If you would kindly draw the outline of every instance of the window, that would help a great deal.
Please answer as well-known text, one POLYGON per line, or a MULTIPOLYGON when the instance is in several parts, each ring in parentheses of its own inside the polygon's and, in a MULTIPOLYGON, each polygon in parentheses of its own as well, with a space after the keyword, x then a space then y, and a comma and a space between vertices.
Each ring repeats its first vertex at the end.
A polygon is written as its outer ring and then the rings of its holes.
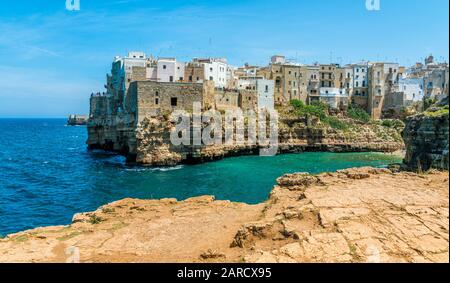
POLYGON ((168 67, 165 65, 163 65, 163 69, 166 69, 168 67))
POLYGON ((362 84, 363 87, 367 86, 366 85, 365 81, 363 81, 362 84))
POLYGON ((173 76, 170 76, 169 79, 170 82, 173 82, 173 76))
POLYGON ((180 77, 179 80, 182 81, 183 81, 183 77, 180 77))
POLYGON ((267 84, 265 87, 265 92, 268 92, 269 90, 269 86, 267 84))
POLYGON ((177 106, 177 98, 176 97, 172 97, 171 100, 171 106, 177 106))
POLYGON ((193 80, 192 76, 189 76, 189 81, 192 82, 192 78, 193 80))
POLYGON ((159 92, 157 90, 155 93, 155 96, 159 96, 159 92))
POLYGON ((213 77, 211 76, 210 75, 209 80, 213 81, 213 77))
POLYGON ((159 103, 159 98, 155 98, 155 105, 158 105, 159 103))
POLYGON ((211 66, 210 71, 213 71, 213 68, 211 66))

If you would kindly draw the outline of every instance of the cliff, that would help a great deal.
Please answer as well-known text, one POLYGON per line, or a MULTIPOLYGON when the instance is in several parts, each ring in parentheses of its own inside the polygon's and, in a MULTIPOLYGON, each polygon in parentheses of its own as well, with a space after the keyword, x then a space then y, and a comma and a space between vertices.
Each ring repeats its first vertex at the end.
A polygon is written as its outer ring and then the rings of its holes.
POLYGON ((257 206, 216 200, 212 197, 206 196, 180 201, 174 199, 152 200, 125 199, 104 206, 93 212, 76 214, 71 225, 41 228, 10 235, 0 241, 0 262, 253 262, 257 263, 270 262, 449 262, 449 232, 448 211, 449 207, 448 172, 431 172, 422 175, 406 172, 397 173, 386 169, 361 168, 321 174, 316 176, 301 173, 286 175, 278 179, 268 201, 257 206))
MULTIPOLYGON (((393 152, 403 149, 404 145, 400 134, 398 130, 373 121, 363 122, 346 117, 334 117, 338 122, 345 125, 345 127, 333 127, 315 118, 296 115, 292 113, 292 109, 288 108, 280 110, 278 148, 277 154, 313 151, 348 152, 393 152)), ((261 147, 257 145, 236 144, 204 146, 185 145, 174 146, 170 140, 170 131, 176 127, 170 115, 162 115, 154 118, 146 117, 141 121, 134 132, 129 130, 120 132, 134 133, 135 139, 132 146, 127 148, 135 148, 135 152, 129 151, 126 155, 132 160, 140 164, 158 166, 171 166, 181 163, 199 163, 211 161, 231 156, 258 154, 261 147)), ((119 139, 130 143, 132 139, 128 133, 127 138, 119 139)), ((117 148, 124 148, 123 144, 117 148)))
POLYGON ((415 116, 409 117, 403 134, 407 150, 404 162, 409 169, 416 170, 427 170, 431 168, 449 170, 449 119, 448 96, 437 104, 431 107, 425 112, 415 116))

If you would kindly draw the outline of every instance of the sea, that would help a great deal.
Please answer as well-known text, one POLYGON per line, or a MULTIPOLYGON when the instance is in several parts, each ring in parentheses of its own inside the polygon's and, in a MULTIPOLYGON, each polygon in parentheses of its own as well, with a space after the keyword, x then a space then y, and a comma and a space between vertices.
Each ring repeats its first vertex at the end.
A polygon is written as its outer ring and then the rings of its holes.
POLYGON ((384 167, 391 163, 401 162, 400 156, 377 153, 312 153, 288 154, 271 157, 247 156, 228 158, 214 162, 196 165, 182 165, 166 168, 155 168, 127 165, 124 157, 99 150, 89 151, 86 144, 87 130, 85 126, 66 126, 66 119, 0 119, 0 236, 38 227, 70 224, 74 213, 92 211, 105 204, 125 198, 155 199, 168 198, 175 198, 179 200, 202 195, 214 195, 216 199, 253 204, 265 201, 276 182, 276 178, 284 174, 298 172, 320 173, 353 167, 367 166, 384 167))

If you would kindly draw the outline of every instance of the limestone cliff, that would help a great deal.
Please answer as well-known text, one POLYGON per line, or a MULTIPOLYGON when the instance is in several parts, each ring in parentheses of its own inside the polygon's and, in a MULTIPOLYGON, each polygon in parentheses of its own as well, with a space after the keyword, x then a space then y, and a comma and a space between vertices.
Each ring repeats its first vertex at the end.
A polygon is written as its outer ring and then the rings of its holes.
MULTIPOLYGON (((287 112, 280 111, 281 116, 278 124, 279 132, 279 140, 278 153, 292 153, 312 151, 349 152, 393 152, 403 149, 404 145, 398 130, 373 121, 365 123, 344 117, 336 118, 340 122, 348 126, 343 129, 330 127, 321 123, 319 119, 291 115, 287 112)), ((171 166, 181 163, 198 163, 211 161, 231 156, 258 154, 260 147, 256 145, 237 144, 225 145, 201 146, 187 145, 173 146, 170 140, 170 132, 175 128, 175 123, 171 122, 171 117, 168 115, 155 118, 145 118, 138 126, 136 132, 136 162, 140 164, 158 166, 171 166)))
POLYGON ((405 165, 410 169, 415 170, 427 170, 433 168, 449 170, 449 121, 448 96, 440 102, 421 114, 408 118, 403 135, 405 142, 407 151, 404 161, 405 165))

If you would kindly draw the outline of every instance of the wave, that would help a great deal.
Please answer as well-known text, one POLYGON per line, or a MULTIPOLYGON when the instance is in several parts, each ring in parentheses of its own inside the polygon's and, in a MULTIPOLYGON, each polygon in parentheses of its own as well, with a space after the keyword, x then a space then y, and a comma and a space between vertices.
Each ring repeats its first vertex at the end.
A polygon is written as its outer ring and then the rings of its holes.
POLYGON ((137 172, 152 171, 156 171, 165 172, 169 171, 178 170, 184 168, 184 166, 182 165, 176 165, 178 166, 168 167, 140 167, 126 168, 125 171, 137 172))

